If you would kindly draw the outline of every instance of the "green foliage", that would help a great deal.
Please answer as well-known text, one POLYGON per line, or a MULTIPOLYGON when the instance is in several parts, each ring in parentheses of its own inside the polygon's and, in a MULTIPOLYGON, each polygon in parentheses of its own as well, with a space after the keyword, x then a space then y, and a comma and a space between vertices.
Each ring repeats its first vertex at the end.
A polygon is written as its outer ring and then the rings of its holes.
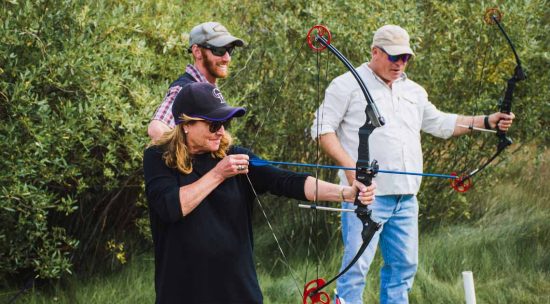
POLYGON ((169 61, 163 60, 170 46, 160 33, 167 30, 159 26, 143 30, 139 23, 125 18, 130 10, 137 18, 152 6, 126 6, 121 3, 100 2, 94 5, 70 1, 13 1, 2 3, 0 16, 2 20, 0 62, 1 114, 3 122, 0 134, 2 145, 2 206, 0 216, 2 220, 0 250, 2 275, 30 272, 39 278, 56 278, 71 271, 73 265, 94 267, 92 262, 82 263, 83 259, 92 256, 107 257, 106 240, 127 237, 135 228, 134 222, 141 212, 134 203, 142 196, 141 169, 141 152, 147 141, 145 127, 147 119, 169 78, 177 72, 176 56, 169 61), (168 63, 174 70, 160 69, 168 63))
MULTIPOLYGON (((323 23, 332 30, 334 45, 356 65, 367 60, 373 31, 385 23, 398 23, 409 30, 417 56, 408 69, 408 76, 426 87, 434 103, 443 110, 468 114, 493 111, 514 65, 509 47, 496 29, 480 22, 486 5, 477 2, 419 1, 370 2, 366 5, 360 1, 176 1, 127 1, 13 0, 0 2, 0 119, 1 166, 0 181, 0 277, 6 280, 12 276, 50 278, 62 277, 73 269, 92 269, 99 263, 116 266, 108 241, 124 245, 124 252, 134 252, 139 229, 148 237, 141 168, 141 153, 147 142, 146 125, 168 86, 190 60, 186 53, 188 32, 194 25, 207 20, 218 20, 249 44, 233 55, 233 76, 219 84, 229 102, 247 107, 250 111, 232 129, 240 143, 267 159, 303 162, 329 162, 326 157, 318 156, 307 132, 328 81, 347 70, 328 53, 313 54, 304 43, 305 32, 314 24, 323 23)), ((532 142, 546 148, 549 133, 544 118, 548 116, 548 24, 542 21, 548 17, 547 0, 503 3, 504 24, 514 42, 530 78, 518 85, 514 108, 518 119, 511 136, 520 144, 532 142)), ((467 138, 446 142, 426 136, 424 142, 426 171, 446 172, 471 168, 493 151, 496 139, 477 134, 467 138)), ((482 216, 484 211, 475 206, 476 194, 461 196, 451 192, 445 182, 425 179, 421 200, 423 224, 449 222, 482 216)), ((313 224, 309 216, 296 210, 295 204, 283 204, 277 199, 277 217, 290 245, 301 244, 303 232, 315 229, 320 240, 334 240, 338 219, 335 215, 325 215, 313 224)), ((476 189, 489 188, 500 180, 486 173, 476 189)), ((321 177, 334 180, 335 172, 320 172, 321 177)), ((265 197, 266 205, 274 205, 275 199, 265 197)))
MULTIPOLYGON (((489 26, 482 21, 485 4, 473 2, 466 5, 459 2, 451 4, 439 4, 432 2, 422 6, 422 12, 426 15, 425 22, 420 30, 421 49, 409 74, 418 82, 425 86, 435 104, 444 111, 467 114, 488 114, 497 110, 496 106, 503 94, 507 79, 511 77, 515 63, 513 53, 496 26, 489 26), (417 64, 420 60, 426 64, 417 64)), ((549 77, 547 53, 548 40, 540 37, 539 30, 549 30, 547 23, 540 23, 548 13, 540 10, 538 5, 545 5, 546 1, 539 3, 520 3, 500 7, 504 14, 502 22, 515 45, 529 79, 518 84, 515 92, 513 108, 517 118, 510 135, 517 144, 508 149, 496 162, 505 164, 510 151, 517 150, 524 143, 534 142, 544 147, 548 145, 548 137, 544 134, 548 127, 543 124, 549 109, 538 101, 547 100, 548 88, 541 80, 549 77)), ((456 140, 443 142, 430 136, 423 136, 426 172, 445 172, 473 170, 496 151, 496 138, 492 135, 476 133, 456 140)), ((424 224, 436 223, 469 219, 475 204, 472 193, 499 183, 500 179, 489 170, 475 177, 475 190, 465 195, 458 195, 449 190, 448 185, 437 180, 424 179, 424 188, 420 196, 421 206, 421 218, 425 219, 424 224)))

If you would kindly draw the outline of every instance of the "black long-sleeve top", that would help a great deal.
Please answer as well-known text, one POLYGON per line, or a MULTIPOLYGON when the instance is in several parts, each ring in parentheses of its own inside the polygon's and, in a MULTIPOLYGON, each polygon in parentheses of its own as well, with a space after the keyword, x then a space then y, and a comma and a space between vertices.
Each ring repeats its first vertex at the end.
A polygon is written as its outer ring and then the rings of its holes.
MULTIPOLYGON (((192 184, 216 166, 220 159, 213 158, 210 153, 198 155, 193 160, 193 171, 189 174, 183 174, 166 166, 162 157, 162 151, 157 147, 149 147, 144 154, 144 169, 146 192, 150 213, 151 228, 155 250, 155 279, 156 303, 262 303, 263 299, 259 286, 253 260, 253 237, 251 219, 255 196, 245 175, 240 174, 226 180, 214 190, 192 211, 184 217, 181 210, 179 195, 179 188, 185 185, 192 184)), ((249 176, 258 194, 268 192, 305 201, 304 186, 307 175, 284 170, 271 166, 249 167, 249 176)), ((249 150, 238 147, 232 147, 228 154, 247 154, 254 157, 249 150)))

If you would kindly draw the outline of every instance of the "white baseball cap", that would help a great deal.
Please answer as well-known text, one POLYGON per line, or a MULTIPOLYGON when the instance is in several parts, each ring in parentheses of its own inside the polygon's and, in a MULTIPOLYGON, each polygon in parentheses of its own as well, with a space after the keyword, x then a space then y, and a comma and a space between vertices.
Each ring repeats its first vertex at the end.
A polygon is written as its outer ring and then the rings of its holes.
POLYGON ((373 38, 372 47, 380 47, 390 55, 410 54, 414 56, 414 53, 410 47, 409 40, 409 36, 406 30, 396 25, 384 25, 378 29, 375 33, 373 38))

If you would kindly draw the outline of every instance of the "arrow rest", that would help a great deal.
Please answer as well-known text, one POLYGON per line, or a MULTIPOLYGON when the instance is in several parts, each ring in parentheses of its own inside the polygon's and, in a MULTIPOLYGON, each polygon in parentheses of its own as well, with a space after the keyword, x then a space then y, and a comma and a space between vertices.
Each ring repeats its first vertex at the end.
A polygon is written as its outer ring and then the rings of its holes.
MULTIPOLYGON (((373 160, 370 165, 366 167, 362 166, 358 166, 356 169, 356 179, 360 182, 369 187, 372 183, 372 178, 373 178, 378 174, 379 170, 379 165, 377 160, 373 160)), ((361 205, 356 195, 355 205, 361 205)))

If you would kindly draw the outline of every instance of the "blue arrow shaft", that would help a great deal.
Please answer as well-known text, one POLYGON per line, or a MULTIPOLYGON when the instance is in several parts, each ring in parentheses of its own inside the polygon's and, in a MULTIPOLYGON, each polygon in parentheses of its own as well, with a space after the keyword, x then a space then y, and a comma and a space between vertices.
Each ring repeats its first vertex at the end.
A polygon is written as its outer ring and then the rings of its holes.
MULTIPOLYGON (((356 170, 356 168, 350 167, 346 167, 331 165, 322 165, 302 163, 297 163, 276 161, 260 160, 255 159, 251 159, 250 162, 253 166, 256 166, 264 164, 279 165, 293 166, 300 167, 307 167, 318 168, 331 169, 352 170, 356 170)), ((390 174, 412 175, 419 176, 433 177, 449 179, 457 179, 457 176, 452 175, 431 173, 408 172, 402 171, 382 170, 378 170, 379 173, 390 174)))

